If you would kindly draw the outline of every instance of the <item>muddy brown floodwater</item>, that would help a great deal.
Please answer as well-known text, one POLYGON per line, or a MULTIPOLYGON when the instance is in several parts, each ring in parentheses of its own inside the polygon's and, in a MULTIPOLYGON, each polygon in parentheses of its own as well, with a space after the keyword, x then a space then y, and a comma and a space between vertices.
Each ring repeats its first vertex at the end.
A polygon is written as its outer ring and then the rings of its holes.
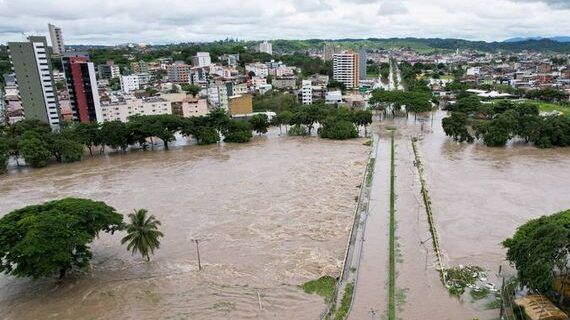
POLYGON ((490 148, 480 144, 466 145, 455 143, 445 137, 440 124, 443 113, 437 113, 432 134, 425 134, 424 140, 419 143, 425 163, 426 179, 430 185, 430 191, 439 229, 441 242, 451 264, 476 264, 498 271, 499 264, 503 263, 505 252, 500 244, 506 238, 512 236, 518 226, 531 219, 570 208, 569 184, 570 178, 570 148, 540 149, 524 144, 512 144, 504 148, 490 148))
POLYGON ((254 142, 246 145, 197 146, 161 151, 136 152, 89 158, 79 163, 50 166, 44 169, 13 172, 0 178, 0 216, 21 207, 63 197, 83 197, 104 201, 125 214, 136 208, 145 208, 160 219, 165 236, 160 249, 149 264, 127 252, 118 242, 123 234, 103 235, 92 244, 94 258, 90 269, 83 274, 73 274, 62 282, 51 279, 34 281, 0 275, 0 319, 317 319, 324 308, 323 298, 305 294, 297 285, 326 274, 338 276, 355 207, 355 200, 369 150, 362 139, 345 142, 335 142, 312 138, 305 139, 278 137, 274 134, 269 137, 256 137, 254 142), (201 239, 200 250, 204 271, 198 272, 195 248, 190 239, 201 239))
POLYGON ((382 126, 389 124, 398 126, 397 137, 396 187, 397 191, 396 216, 398 225, 397 234, 402 261, 396 268, 398 272, 397 287, 405 292, 406 301, 400 314, 403 319, 441 320, 472 319, 490 320, 498 318, 498 310, 487 310, 485 305, 489 300, 474 303, 467 293, 460 299, 450 298, 437 276, 431 241, 425 249, 420 243, 430 238, 422 202, 420 198, 417 171, 414 166, 410 142, 411 136, 419 136, 418 146, 425 171, 424 175, 432 202, 432 207, 446 266, 479 265, 489 270, 489 281, 497 285, 501 284, 497 274, 501 264, 507 275, 514 272, 509 268, 501 242, 514 234, 518 226, 531 219, 570 208, 568 181, 570 181, 570 148, 540 149, 520 143, 513 143, 504 148, 490 148, 480 144, 458 144, 446 137, 441 126, 441 119, 446 116, 446 112, 435 112, 432 125, 431 119, 426 119, 422 133, 420 121, 415 122, 412 114, 408 120, 402 118, 385 121, 382 126))

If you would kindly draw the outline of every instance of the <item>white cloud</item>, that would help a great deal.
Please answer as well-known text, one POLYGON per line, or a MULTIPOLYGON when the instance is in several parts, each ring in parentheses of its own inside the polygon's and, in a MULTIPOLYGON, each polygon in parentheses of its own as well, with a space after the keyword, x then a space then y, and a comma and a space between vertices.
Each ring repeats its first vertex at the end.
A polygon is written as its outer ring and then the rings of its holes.
POLYGON ((500 40, 514 36, 541 36, 564 35, 570 31, 570 0, 463 0, 459 1, 439 0, 211 0, 95 0, 78 2, 74 0, 0 0, 0 42, 22 39, 21 33, 32 34, 47 34, 47 22, 62 26, 66 42, 72 44, 112 44, 127 42, 167 43, 185 41, 209 41, 230 37, 242 39, 277 39, 399 37, 451 37, 486 40, 500 40))
POLYGON ((514 1, 525 2, 540 2, 553 7, 556 8, 561 8, 570 9, 570 1, 566 0, 516 0, 514 1))
POLYGON ((409 12, 408 8, 406 7, 405 3, 397 0, 387 0, 385 1, 384 1, 380 4, 379 15, 388 15, 405 14, 409 12))

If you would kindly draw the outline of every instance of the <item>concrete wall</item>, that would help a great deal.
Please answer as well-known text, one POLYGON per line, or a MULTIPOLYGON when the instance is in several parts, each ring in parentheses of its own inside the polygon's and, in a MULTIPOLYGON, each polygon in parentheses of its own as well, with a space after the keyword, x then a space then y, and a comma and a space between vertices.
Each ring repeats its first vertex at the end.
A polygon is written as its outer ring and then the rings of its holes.
POLYGON ((234 96, 229 98, 229 111, 230 115, 249 114, 253 112, 253 104, 252 106, 253 99, 251 95, 241 95, 239 96, 234 96))

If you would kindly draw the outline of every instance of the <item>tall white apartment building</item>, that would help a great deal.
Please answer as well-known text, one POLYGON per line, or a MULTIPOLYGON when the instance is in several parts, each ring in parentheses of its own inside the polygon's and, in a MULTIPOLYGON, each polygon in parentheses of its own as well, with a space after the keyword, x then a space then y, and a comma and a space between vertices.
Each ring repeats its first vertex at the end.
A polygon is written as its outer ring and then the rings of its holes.
POLYGON ((117 65, 114 64, 110 65, 110 72, 111 78, 119 77, 121 76, 120 67, 117 65))
POLYGON ((62 55, 65 51, 64 41, 63 38, 62 29, 54 25, 48 23, 48 27, 52 46, 53 53, 57 55, 62 55))
POLYGON ((299 91, 299 99, 301 103, 305 105, 312 104, 313 102, 313 95, 312 82, 308 80, 303 80, 301 89, 299 91))
POLYGON ((5 123, 6 108, 4 104, 4 100, 3 93, 2 89, 0 89, 0 125, 5 123))
POLYGON ((126 93, 129 93, 130 91, 134 91, 139 89, 140 85, 140 80, 138 75, 131 75, 129 76, 121 76, 120 78, 120 82, 121 90, 126 93))
POLYGON ((272 55, 272 45, 270 42, 266 41, 265 41, 261 43, 260 43, 259 47, 259 51, 265 53, 272 55))
POLYGON ((58 128, 60 123, 60 112, 52 72, 51 62, 48 56, 47 42, 45 37, 32 36, 28 38, 28 42, 9 42, 8 44, 10 57, 15 73, 21 101, 23 106, 26 119, 37 119, 49 124, 54 128, 58 128))
POLYGON ((107 63, 102 65, 98 65, 98 73, 99 79, 109 79, 117 77, 120 77, 121 73, 120 72, 120 68, 117 64, 116 66, 113 61, 107 61, 107 63))
POLYGON ((245 65, 246 74, 247 73, 252 72, 258 77, 268 77, 269 73, 269 69, 267 65, 262 63, 253 63, 245 65))
MULTIPOLYGON (((248 93, 249 91, 247 83, 242 83, 240 84, 232 84, 230 85, 231 89, 231 92, 228 92, 228 95, 231 96, 240 95, 244 95, 248 93)), ((225 86, 228 87, 228 85, 225 86)))
POLYGON ((208 87, 208 102, 211 106, 221 108, 228 111, 229 104, 227 87, 224 83, 220 85, 216 85, 208 87))
POLYGON ((333 54, 332 58, 333 62, 333 79, 344 84, 347 89, 353 89, 358 88, 359 84, 359 65, 360 63, 358 54, 353 52, 344 52, 342 53, 337 53, 333 54))
POLYGON ((152 77, 150 73, 139 73, 135 75, 138 77, 139 85, 143 85, 142 86, 149 84, 151 81, 152 77))
POLYGON ((197 52, 197 56, 192 57, 192 63, 194 67, 207 67, 211 65, 212 64, 211 59, 209 52, 197 52))

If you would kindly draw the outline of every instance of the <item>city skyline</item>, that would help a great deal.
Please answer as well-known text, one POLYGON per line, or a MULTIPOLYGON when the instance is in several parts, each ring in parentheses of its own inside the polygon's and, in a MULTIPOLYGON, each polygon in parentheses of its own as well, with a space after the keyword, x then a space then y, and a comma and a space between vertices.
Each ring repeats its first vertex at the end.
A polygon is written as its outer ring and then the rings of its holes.
POLYGON ((184 42, 204 42, 232 38, 248 40, 297 39, 382 38, 401 37, 436 38, 457 38, 469 40, 500 41, 513 37, 525 36, 566 36, 570 27, 570 2, 562 0, 501 0, 461 1, 453 4, 443 0, 400 0, 307 0, 273 1, 269 4, 256 0, 245 2, 230 0, 208 2, 200 0, 190 5, 186 2, 175 0, 164 2, 123 0, 119 2, 99 0, 79 4, 68 0, 57 0, 39 6, 35 0, 0 0, 0 43, 22 40, 22 35, 48 35, 47 24, 52 23, 63 29, 66 45, 91 44, 111 45, 130 42, 138 43, 161 44, 184 42))

